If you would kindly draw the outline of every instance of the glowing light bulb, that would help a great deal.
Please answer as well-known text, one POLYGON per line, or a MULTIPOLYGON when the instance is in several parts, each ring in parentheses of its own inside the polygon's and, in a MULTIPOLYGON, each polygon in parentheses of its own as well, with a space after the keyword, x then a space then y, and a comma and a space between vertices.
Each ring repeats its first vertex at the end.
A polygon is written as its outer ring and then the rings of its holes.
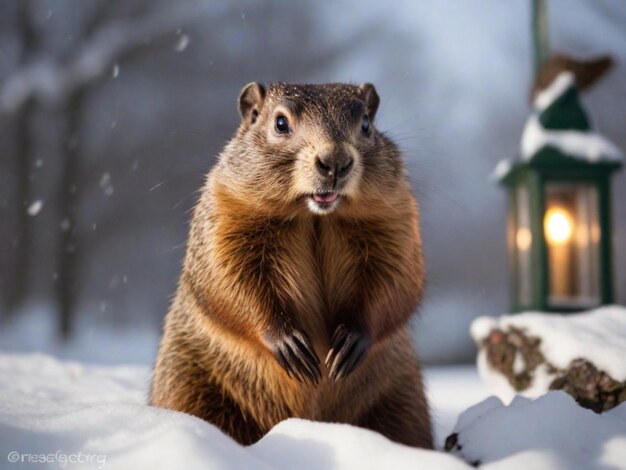
POLYGON ((572 237, 574 229, 573 225, 573 221, 569 213, 563 208, 556 207, 548 210, 546 213, 544 220, 544 230, 549 243, 557 245, 562 245, 568 243, 572 237))
POLYGON ((531 247, 532 241, 532 234, 530 230, 526 227, 522 227, 517 230, 516 237, 516 242, 518 250, 523 251, 527 251, 531 247))

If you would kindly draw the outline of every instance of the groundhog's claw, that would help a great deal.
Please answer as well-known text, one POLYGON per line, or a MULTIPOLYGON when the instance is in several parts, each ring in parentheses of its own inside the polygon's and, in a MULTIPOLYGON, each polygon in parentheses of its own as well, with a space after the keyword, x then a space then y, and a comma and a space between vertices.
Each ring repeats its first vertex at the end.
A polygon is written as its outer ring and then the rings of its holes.
POLYGON ((306 335, 294 329, 291 333, 285 334, 279 339, 273 342, 271 348, 277 361, 285 370, 289 376, 294 378, 302 383, 308 378, 313 384, 317 384, 321 377, 321 373, 319 365, 319 361, 306 335))
POLYGON ((326 365, 330 368, 329 376, 334 382, 346 376, 353 372, 366 356, 367 351, 371 345, 371 340, 365 335, 359 332, 348 328, 345 324, 340 324, 337 328, 333 336, 331 343, 331 347, 325 361, 326 365))

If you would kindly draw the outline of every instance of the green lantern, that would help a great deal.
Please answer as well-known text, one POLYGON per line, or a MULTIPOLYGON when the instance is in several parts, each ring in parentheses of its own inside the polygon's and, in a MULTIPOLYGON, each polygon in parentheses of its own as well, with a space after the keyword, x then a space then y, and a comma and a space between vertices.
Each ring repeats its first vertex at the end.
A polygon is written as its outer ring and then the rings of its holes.
POLYGON ((509 192, 508 234, 514 310, 576 311, 595 307, 613 302, 611 239, 610 175, 622 165, 622 154, 610 141, 593 131, 588 115, 579 101, 577 81, 581 81, 579 76, 561 67, 545 88, 536 90, 532 113, 527 122, 523 133, 519 158, 500 162, 493 173, 495 177, 509 192))

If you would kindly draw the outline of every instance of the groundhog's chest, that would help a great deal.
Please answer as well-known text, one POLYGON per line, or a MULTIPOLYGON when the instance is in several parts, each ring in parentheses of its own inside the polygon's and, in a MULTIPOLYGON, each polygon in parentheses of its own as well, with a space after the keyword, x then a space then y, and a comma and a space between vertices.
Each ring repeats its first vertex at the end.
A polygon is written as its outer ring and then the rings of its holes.
POLYGON ((363 269, 367 266, 370 247, 373 243, 366 237, 367 227, 356 228, 349 224, 341 222, 332 217, 323 217, 304 223, 296 223, 276 228, 270 243, 271 248, 265 247, 265 251, 274 253, 276 262, 275 271, 280 277, 277 287, 289 300, 298 319, 313 336, 324 337, 334 322, 334 317, 341 310, 355 304, 361 290, 359 283, 363 269))

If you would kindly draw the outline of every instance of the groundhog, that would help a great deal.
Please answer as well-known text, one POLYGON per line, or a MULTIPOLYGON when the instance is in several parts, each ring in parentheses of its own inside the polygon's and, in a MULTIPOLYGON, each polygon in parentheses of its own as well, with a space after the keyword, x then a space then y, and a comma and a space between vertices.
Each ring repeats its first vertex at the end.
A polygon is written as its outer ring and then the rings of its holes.
POLYGON ((373 124, 380 101, 374 86, 342 84, 304 85, 250 83, 242 91, 238 100, 242 123, 208 175, 193 216, 184 264, 175 297, 167 315, 151 391, 151 404, 195 415, 213 424, 242 444, 255 443, 280 421, 290 417, 351 424, 379 432, 395 442, 432 449, 431 425, 418 360, 410 338, 408 323, 423 294, 424 271, 417 205, 410 190, 400 150, 373 124))

